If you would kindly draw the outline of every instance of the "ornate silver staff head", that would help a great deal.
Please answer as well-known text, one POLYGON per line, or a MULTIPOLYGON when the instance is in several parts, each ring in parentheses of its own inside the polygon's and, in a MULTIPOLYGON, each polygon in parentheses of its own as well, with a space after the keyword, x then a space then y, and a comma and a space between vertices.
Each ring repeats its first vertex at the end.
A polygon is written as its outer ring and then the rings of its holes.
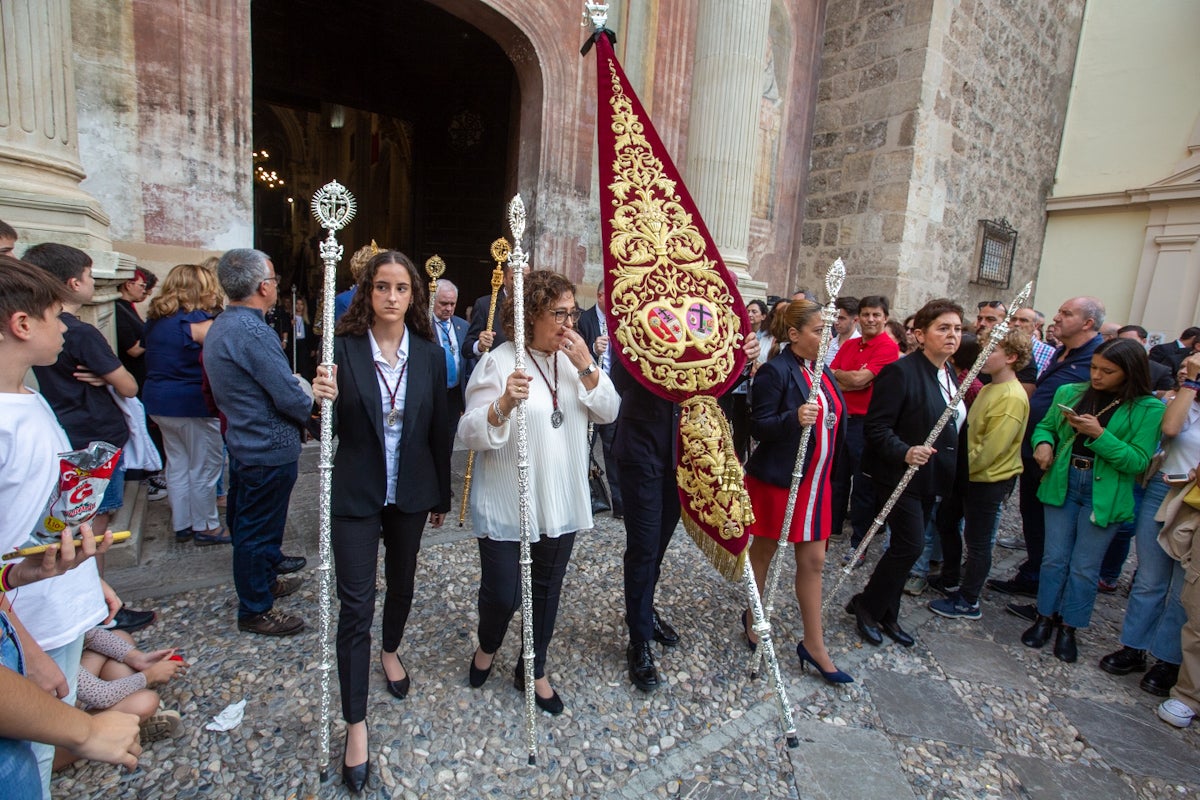
POLYGON ((528 256, 523 249, 521 242, 526 227, 526 213, 524 205, 519 193, 511 199, 508 208, 508 219, 514 244, 508 257, 509 265, 514 271, 514 280, 517 270, 522 270, 528 261, 528 256))
POLYGON ((583 24, 586 26, 590 24, 593 30, 600 31, 606 27, 608 12, 608 3, 601 3, 585 2, 584 7, 584 17, 583 24))
POLYGON ((348 225, 356 214, 356 200, 346 187, 334 180, 321 187, 312 197, 311 205, 313 214, 321 227, 329 231, 328 237, 321 244, 320 249, 322 260, 327 262, 340 260, 343 249, 336 241, 335 233, 348 225))
POLYGON ((825 278, 825 286, 829 303, 822 310, 822 317, 827 321, 831 321, 836 318, 835 302, 839 296, 846 274, 845 266, 840 256, 830 265, 825 278))

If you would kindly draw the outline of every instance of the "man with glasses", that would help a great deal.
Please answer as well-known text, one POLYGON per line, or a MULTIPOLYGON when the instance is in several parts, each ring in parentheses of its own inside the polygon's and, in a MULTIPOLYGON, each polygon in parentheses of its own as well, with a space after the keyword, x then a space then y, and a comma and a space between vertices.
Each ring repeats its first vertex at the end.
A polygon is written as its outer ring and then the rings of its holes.
POLYGON ((1034 309, 1029 307, 1016 310, 1013 319, 1018 328, 1030 336, 1033 344, 1033 360, 1039 376, 1051 362, 1055 348, 1041 340, 1039 326, 1044 317, 1034 309))
POLYGON ((453 441, 464 406, 464 389, 466 382, 466 363, 463 357, 463 349, 469 326, 466 320, 454 314, 459 293, 455 284, 445 279, 438 279, 434 300, 434 326, 438 342, 445 355, 447 371, 447 401, 448 405, 449 437, 453 441))
POLYGON ((229 300, 226 310, 215 319, 204 341, 204 364, 216 404, 227 420, 226 442, 229 454, 231 482, 227 513, 233 546, 233 573, 239 599, 238 629, 271 637, 298 634, 306 625, 301 617, 285 614, 274 608, 274 600, 298 590, 302 581, 281 575, 303 567, 287 564, 281 550, 291 492, 297 477, 302 434, 310 417, 314 399, 336 399, 337 382, 320 368, 312 386, 291 371, 291 366, 265 316, 278 300, 278 277, 268 256, 259 250, 237 249, 227 252, 218 263, 218 279, 229 300))

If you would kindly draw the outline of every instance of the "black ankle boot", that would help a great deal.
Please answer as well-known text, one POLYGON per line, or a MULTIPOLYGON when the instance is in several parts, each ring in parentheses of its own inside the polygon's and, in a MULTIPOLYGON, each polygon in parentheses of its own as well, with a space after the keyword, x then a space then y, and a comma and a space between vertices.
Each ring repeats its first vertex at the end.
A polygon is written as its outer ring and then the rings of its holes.
POLYGON ((1055 638, 1054 649, 1054 656, 1067 663, 1074 663, 1077 659, 1076 628, 1065 625, 1060 625, 1055 638))
POLYGON ((1021 641, 1023 645, 1033 648, 1041 648, 1048 642, 1055 629, 1055 618, 1038 614, 1034 624, 1022 634, 1021 641))

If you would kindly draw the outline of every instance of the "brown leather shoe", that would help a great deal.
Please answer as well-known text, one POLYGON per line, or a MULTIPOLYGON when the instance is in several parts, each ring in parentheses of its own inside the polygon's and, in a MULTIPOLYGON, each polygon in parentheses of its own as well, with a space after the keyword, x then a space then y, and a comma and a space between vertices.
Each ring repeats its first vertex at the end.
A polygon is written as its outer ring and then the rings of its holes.
POLYGON ((277 578, 271 585, 270 589, 272 596, 276 598, 281 598, 296 592, 301 586, 304 580, 299 576, 286 576, 277 578))
POLYGON ((268 636, 289 636, 302 632, 306 624, 300 617, 285 614, 273 608, 261 614, 238 620, 238 631, 255 633, 268 636))

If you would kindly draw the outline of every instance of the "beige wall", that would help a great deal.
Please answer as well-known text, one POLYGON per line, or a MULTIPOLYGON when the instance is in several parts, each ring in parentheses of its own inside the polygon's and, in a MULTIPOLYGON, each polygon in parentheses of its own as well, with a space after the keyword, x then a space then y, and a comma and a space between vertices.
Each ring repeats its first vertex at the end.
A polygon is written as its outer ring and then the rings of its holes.
POLYGON ((1145 3, 1126 0, 1089 0, 1085 12, 1082 36, 1053 196, 1060 196, 1112 192, 1149 185, 1169 175, 1186 152, 1187 141, 1200 107, 1200 46, 1195 38, 1200 30, 1200 3, 1195 0, 1154 0, 1145 3))
POLYGON ((1034 307, 1051 317, 1062 301, 1070 297, 1087 294, 1101 298, 1106 304, 1108 319, 1123 323, 1130 322, 1130 309, 1135 286, 1136 268, 1142 253, 1142 242, 1150 212, 1146 208, 1091 211, 1065 212, 1054 217, 1053 223, 1047 227, 1040 274, 1034 297, 1034 307))

